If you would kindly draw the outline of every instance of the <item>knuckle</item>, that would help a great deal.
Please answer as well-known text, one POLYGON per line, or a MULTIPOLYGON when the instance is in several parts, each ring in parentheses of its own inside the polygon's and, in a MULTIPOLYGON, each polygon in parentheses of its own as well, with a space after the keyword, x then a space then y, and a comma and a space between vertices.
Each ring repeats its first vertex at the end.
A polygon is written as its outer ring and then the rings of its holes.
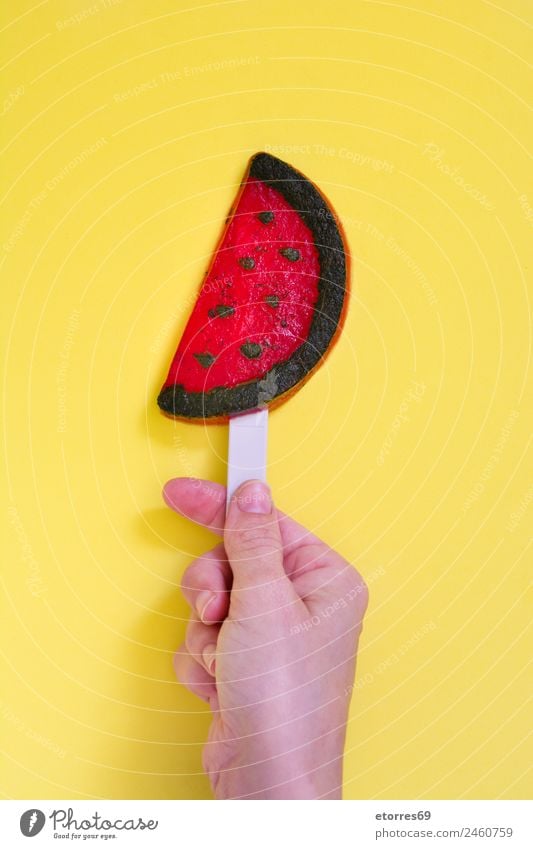
POLYGON ((196 588, 197 561, 195 560, 186 568, 182 576, 181 580, 180 585, 182 592, 187 592, 192 590, 196 588))
POLYGON ((337 585, 342 591, 344 597, 356 602, 360 617, 363 615, 368 605, 369 595, 368 587, 362 576, 356 568, 345 559, 342 564, 339 564, 339 570, 337 574, 337 585))
POLYGON ((347 561, 345 561, 345 575, 346 579, 349 583, 352 588, 359 588, 363 592, 367 590, 367 585, 358 569, 347 561))
POLYGON ((362 576, 356 568, 352 566, 349 566, 348 574, 349 578, 350 590, 353 595, 357 597, 359 605, 363 613, 367 609, 369 598, 369 591, 368 586, 362 576))
POLYGON ((250 549, 260 549, 267 548, 269 543, 269 538, 267 533, 258 533, 256 529, 245 529, 240 531, 237 537, 237 540, 241 547, 244 547, 250 549))
POLYGON ((339 585, 344 586, 348 589, 352 589, 354 584, 357 573, 353 567, 341 554, 331 549, 324 555, 324 560, 332 570, 335 577, 334 579, 339 585))
POLYGON ((320 565, 321 564, 327 565, 336 558, 339 556, 325 544, 321 542, 317 543, 305 543, 300 549, 302 557, 307 563, 320 565))
POLYGON ((205 589, 214 589, 223 585, 229 578, 228 568, 225 562, 226 554, 221 543, 211 550, 199 556, 187 566, 182 575, 180 582, 181 591, 186 595, 196 591, 201 591, 205 589))
POLYGON ((241 555, 245 554, 250 557, 268 557, 279 552, 280 548, 279 539, 274 531, 270 531, 267 529, 256 530, 255 528, 251 529, 244 528, 236 533, 230 543, 230 548, 234 551, 241 555))

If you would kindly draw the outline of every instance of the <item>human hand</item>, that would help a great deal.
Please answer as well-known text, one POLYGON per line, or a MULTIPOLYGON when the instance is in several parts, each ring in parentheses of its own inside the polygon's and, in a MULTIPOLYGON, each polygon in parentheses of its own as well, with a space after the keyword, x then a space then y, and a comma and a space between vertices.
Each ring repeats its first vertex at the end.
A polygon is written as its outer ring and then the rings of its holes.
POLYGON ((234 495, 225 519, 226 491, 220 484, 180 477, 166 483, 163 493, 166 503, 176 512, 223 536, 224 542, 194 561, 184 572, 181 588, 192 609, 185 640, 173 659, 178 680, 209 703, 214 714, 202 760, 217 799, 341 799, 343 746, 358 643, 368 599, 367 587, 358 572, 343 558, 306 529, 273 507, 268 487, 255 480, 243 484, 234 495))

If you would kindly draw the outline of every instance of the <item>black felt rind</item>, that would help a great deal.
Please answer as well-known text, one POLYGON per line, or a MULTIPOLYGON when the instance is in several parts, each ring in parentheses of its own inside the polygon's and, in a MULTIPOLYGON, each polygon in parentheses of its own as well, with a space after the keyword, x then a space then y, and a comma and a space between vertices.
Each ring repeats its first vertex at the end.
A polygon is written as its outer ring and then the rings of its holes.
POLYGON ((292 166, 266 153, 258 153, 252 159, 245 180, 248 176, 262 181, 281 193, 290 205, 296 210, 312 232, 320 263, 319 294, 307 340, 284 362, 277 364, 260 378, 230 388, 218 387, 204 393, 189 393, 179 384, 166 387, 158 396, 158 405, 165 412, 175 416, 192 419, 220 418, 264 407, 302 381, 325 353, 336 331, 342 314, 347 284, 347 269, 344 243, 334 214, 323 197, 313 184, 292 166), (275 391, 265 394, 264 386, 275 387, 275 391))

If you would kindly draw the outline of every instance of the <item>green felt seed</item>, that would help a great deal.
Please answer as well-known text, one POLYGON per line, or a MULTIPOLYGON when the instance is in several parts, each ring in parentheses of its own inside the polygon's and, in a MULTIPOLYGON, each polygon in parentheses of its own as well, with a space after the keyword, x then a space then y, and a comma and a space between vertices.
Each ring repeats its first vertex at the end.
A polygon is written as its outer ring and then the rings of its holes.
POLYGON ((255 359, 261 356, 262 352, 262 347, 257 343, 247 342, 240 346, 241 353, 249 359, 255 359))
POLYGON ((288 247, 289 248, 283 248, 279 250, 279 253, 291 262, 295 262, 299 260, 301 256, 300 251, 296 249, 288 247))
POLYGON ((266 211, 264 212, 258 213, 257 217, 263 224, 267 224, 271 223, 274 219, 274 213, 270 211, 266 211))
POLYGON ((242 268, 246 270, 253 270, 255 267, 255 260, 250 256, 243 256, 238 261, 242 268))
POLYGON ((265 298, 265 302, 269 305, 274 308, 277 308, 279 305, 279 299, 277 295, 267 295, 265 298))
POLYGON ((205 368, 207 368, 212 365, 216 361, 216 357, 206 351, 205 353, 198 353, 193 355, 199 363, 205 368))

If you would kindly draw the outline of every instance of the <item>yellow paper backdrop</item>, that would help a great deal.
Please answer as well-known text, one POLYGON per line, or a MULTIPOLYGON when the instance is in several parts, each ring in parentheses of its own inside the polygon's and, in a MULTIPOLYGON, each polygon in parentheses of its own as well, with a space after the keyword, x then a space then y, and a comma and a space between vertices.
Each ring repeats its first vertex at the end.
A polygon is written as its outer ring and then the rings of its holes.
POLYGON ((346 798, 518 798, 527 796, 526 775, 526 568, 532 492, 525 461, 529 429, 526 369, 529 352, 527 256, 533 218, 533 195, 527 150, 531 5, 526 0, 377 2, 373 0, 184 2, 180 0, 25 0, 2 4, 3 82, 3 207, 0 264, 10 294, 1 318, 6 344, 2 385, 7 454, 6 557, 2 582, 2 793, 6 798, 209 798, 199 756, 210 718, 204 705, 176 684, 170 659, 184 632, 187 610, 177 584, 188 561, 214 543, 214 537, 170 513, 159 496, 165 479, 185 473, 224 481, 227 429, 176 424, 160 415, 154 402, 186 317, 249 155, 263 148, 288 160, 318 182, 343 220, 353 257, 353 295, 343 337, 321 372, 270 419, 269 478, 278 503, 360 566, 371 590, 348 734, 345 776, 346 798))

